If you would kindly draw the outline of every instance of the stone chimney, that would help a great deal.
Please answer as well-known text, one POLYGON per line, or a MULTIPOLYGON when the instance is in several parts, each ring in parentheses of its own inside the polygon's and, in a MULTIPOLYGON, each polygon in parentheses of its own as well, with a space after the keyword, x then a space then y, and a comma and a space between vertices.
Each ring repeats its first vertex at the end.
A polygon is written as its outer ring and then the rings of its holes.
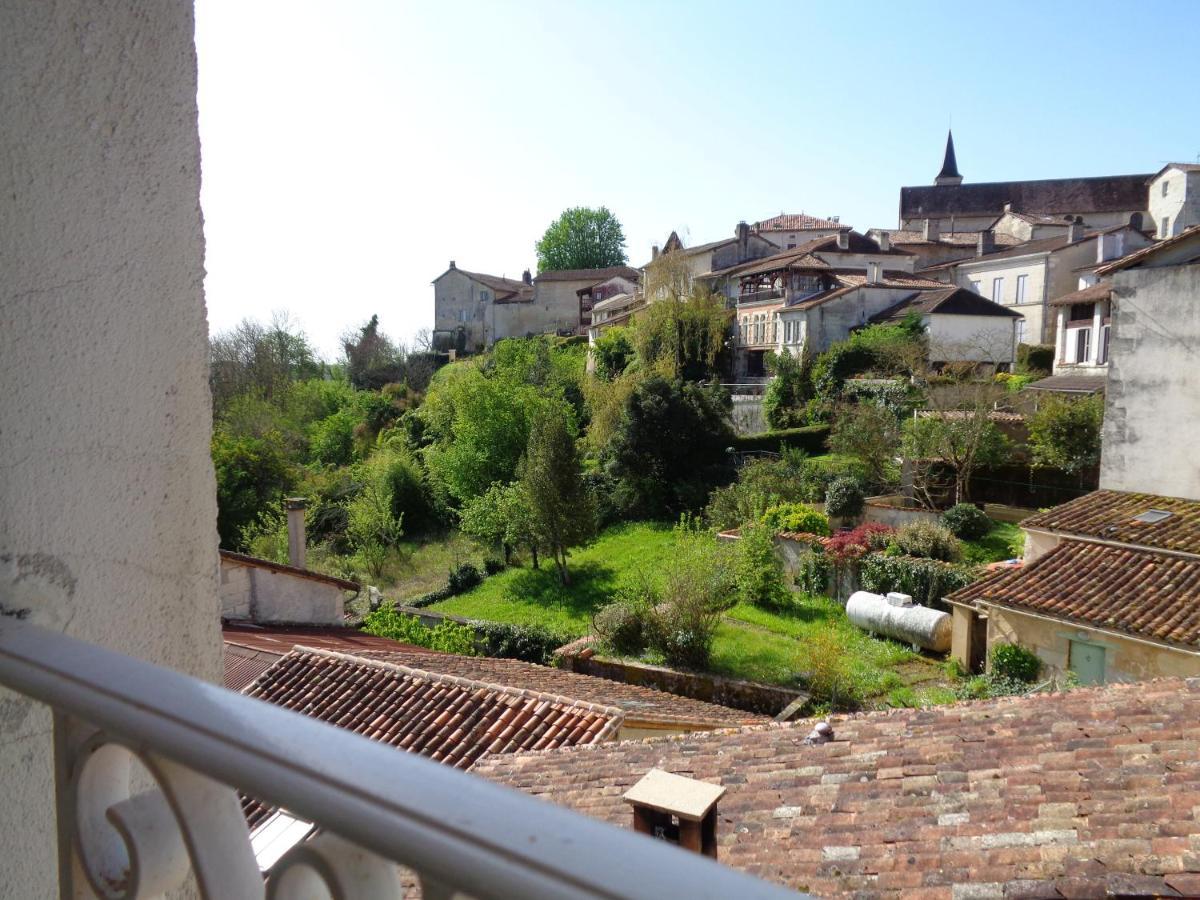
POLYGON ((938 241, 940 236, 939 221, 935 219, 927 219, 923 220, 922 235, 922 239, 926 241, 938 241))
POLYGON ((867 264, 867 273, 866 284, 878 284, 882 280, 881 276, 882 264, 877 261, 869 261, 867 264))
POLYGON ((880 231, 877 240, 881 251, 886 252, 890 250, 890 232, 886 231, 880 231))
POLYGON ((450 260, 448 269, 452 270, 456 269, 456 264, 454 260, 450 260))
POLYGON ((982 256, 995 251, 995 244, 994 233, 989 230, 979 232, 977 242, 977 256, 982 256))
POLYGON ((306 544, 305 521, 306 499, 302 497, 291 497, 284 500, 287 518, 289 564, 294 567, 302 569, 306 568, 306 544))
POLYGON ((1067 243, 1075 243, 1083 237, 1084 227, 1081 218, 1077 217, 1068 225, 1067 234, 1067 243))
POLYGON ((660 253, 660 249, 658 245, 652 245, 652 261, 657 260, 660 253))
POLYGON ((527 285, 532 284, 532 278, 530 269, 525 269, 522 276, 522 281, 527 285))
POLYGON ((849 230, 840 230, 837 235, 837 248, 840 250, 849 250, 849 230))
POLYGON ((736 226, 735 233, 737 240, 737 259, 739 262, 749 257, 749 251, 748 242, 750 231, 749 225, 745 221, 741 221, 736 226))
POLYGON ((659 769, 652 769, 625 793, 623 799, 632 806, 634 830, 713 858, 717 858, 717 802, 725 792, 724 787, 669 773, 659 769))

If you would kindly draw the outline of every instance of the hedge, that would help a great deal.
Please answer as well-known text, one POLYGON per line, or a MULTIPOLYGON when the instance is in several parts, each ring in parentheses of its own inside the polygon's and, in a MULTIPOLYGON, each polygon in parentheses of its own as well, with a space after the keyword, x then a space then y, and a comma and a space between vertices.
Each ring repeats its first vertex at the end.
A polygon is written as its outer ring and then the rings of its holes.
POLYGON ((936 609, 946 609, 942 599, 949 594, 977 580, 978 572, 974 567, 942 562, 930 559, 901 556, 888 556, 882 553, 871 553, 861 559, 860 566, 860 584, 862 589, 880 594, 896 591, 911 595, 916 603, 936 609))
POLYGON ((484 644, 484 651, 489 657, 511 658, 544 665, 551 664, 553 654, 556 649, 576 639, 575 636, 556 634, 541 626, 506 623, 478 620, 471 620, 470 625, 484 644))
POLYGON ((1017 348, 1017 372, 1024 374, 1039 372, 1048 375, 1052 372, 1056 349, 1054 345, 1048 344, 1030 344, 1020 343, 1017 348))
POLYGON ((784 447, 794 447, 803 450, 811 455, 821 455, 827 453, 826 442, 829 432, 829 426, 822 424, 767 432, 751 435, 738 435, 734 441, 734 449, 740 452, 760 451, 781 452, 784 447))

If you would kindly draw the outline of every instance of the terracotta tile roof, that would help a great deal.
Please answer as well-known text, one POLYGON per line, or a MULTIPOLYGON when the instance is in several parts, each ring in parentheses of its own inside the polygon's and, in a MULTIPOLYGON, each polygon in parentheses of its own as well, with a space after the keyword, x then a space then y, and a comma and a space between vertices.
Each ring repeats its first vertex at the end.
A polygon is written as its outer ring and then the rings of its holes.
POLYGON ((906 895, 928 898, 1104 896, 1106 892, 1164 895, 1200 893, 1200 726, 1200 681, 1168 680, 925 709, 862 714, 833 720, 834 741, 821 745, 803 744, 811 723, 486 758, 473 769, 476 774, 627 828, 632 815, 620 795, 653 767, 726 787, 718 808, 718 859, 728 865, 818 896, 892 897, 906 895))
MULTIPOLYGON (((926 241, 921 230, 894 230, 889 232, 892 244, 915 245, 936 245, 940 244, 967 247, 977 247, 979 232, 951 232, 939 234, 938 240, 926 241)), ((999 247, 1008 247, 1017 245, 1023 242, 1019 238, 1001 233, 993 234, 994 244, 999 247)))
POLYGON ((589 281, 594 284, 619 275, 636 283, 641 279, 639 270, 626 265, 620 265, 605 268, 587 269, 556 270, 539 273, 535 278, 534 282, 555 281, 589 281))
POLYGON ((1158 549, 1200 555, 1200 501, 1143 493, 1108 490, 1098 490, 1026 519, 1021 524, 1022 528, 1049 531, 1158 549), (1137 522, 1133 518, 1152 509, 1170 512, 1170 516, 1156 523, 1137 522))
POLYGON ((508 685, 593 703, 622 710, 627 720, 688 724, 710 727, 731 727, 768 722, 769 717, 664 692, 645 686, 625 683, 516 660, 439 654, 432 656, 421 650, 397 652, 369 651, 357 654, 368 659, 383 660, 401 665, 490 683, 508 685))
POLYGON ((946 599, 963 603, 983 602, 1002 605, 1200 650, 1200 561, 1153 551, 1067 540, 1020 570, 1006 571, 960 589, 946 599))
POLYGON ((1066 393, 1096 393, 1105 389, 1107 380, 1105 375, 1093 376, 1059 375, 1048 377, 1026 385, 1025 390, 1041 390, 1066 393))
POLYGON ((1101 302, 1111 300, 1111 284, 1107 282, 1100 282, 1093 285, 1056 298, 1049 301, 1048 306, 1068 306, 1076 304, 1101 302))
POLYGON ((349 580, 277 562, 222 549, 219 553, 222 561, 236 565, 242 565, 266 569, 277 572, 337 586, 344 590, 357 591, 361 590, 361 584, 349 580))
POLYGON ((227 645, 236 645, 250 650, 271 653, 278 657, 286 654, 297 644, 319 649, 352 654, 369 650, 396 651, 418 650, 432 655, 434 651, 382 637, 370 635, 351 627, 290 625, 286 626, 262 625, 229 622, 222 625, 222 637, 227 645))
POLYGON ((550 748, 603 741, 615 735, 624 717, 618 709, 519 688, 502 686, 333 652, 296 647, 262 675, 243 693, 339 726, 406 751, 416 753, 465 770, 485 754, 550 748))
POLYGON ((257 678, 280 658, 279 654, 249 649, 226 643, 224 647, 224 665, 223 684, 226 689, 240 692, 254 682, 257 678))
POLYGON ((750 227, 755 231, 792 231, 838 229, 847 227, 841 223, 835 220, 803 214, 781 214, 774 217, 756 222, 750 227))
POLYGON ((875 240, 857 232, 848 231, 847 249, 838 248, 836 235, 820 237, 790 249, 722 271, 723 274, 751 275, 786 269, 805 268, 826 268, 830 264, 810 254, 814 253, 913 256, 909 252, 894 247, 884 251, 875 240))
POLYGON ((873 316, 867 320, 872 323, 903 320, 910 311, 925 314, 988 316, 1019 318, 1019 313, 985 298, 966 288, 951 286, 938 289, 918 292, 873 316))
POLYGON ((902 186, 900 197, 900 215, 901 219, 946 218, 953 216, 1000 215, 1006 203, 1032 214, 1082 214, 1098 212, 1133 212, 1147 209, 1148 201, 1147 180, 1152 177, 1148 174, 945 185, 902 186))

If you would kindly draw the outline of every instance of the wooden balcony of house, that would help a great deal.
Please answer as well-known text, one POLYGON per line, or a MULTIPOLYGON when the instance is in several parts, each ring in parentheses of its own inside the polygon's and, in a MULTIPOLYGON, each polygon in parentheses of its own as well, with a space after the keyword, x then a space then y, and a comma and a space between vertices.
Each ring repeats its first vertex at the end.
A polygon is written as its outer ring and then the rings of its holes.
POLYGON ((780 300, 785 298, 786 293, 784 288, 772 288, 747 292, 740 294, 737 301, 739 306, 775 300, 780 300))
POLYGON ((172 892, 191 878, 205 898, 334 897, 399 898, 418 886, 423 897, 615 898, 619 897, 762 898, 796 896, 788 890, 718 864, 707 857, 601 822, 325 723, 11 617, 0 617, 0 684, 52 709, 57 785, 45 802, 56 809, 61 897, 152 897, 172 892), (276 859, 249 830, 239 794, 278 808, 314 836, 292 844, 276 859))

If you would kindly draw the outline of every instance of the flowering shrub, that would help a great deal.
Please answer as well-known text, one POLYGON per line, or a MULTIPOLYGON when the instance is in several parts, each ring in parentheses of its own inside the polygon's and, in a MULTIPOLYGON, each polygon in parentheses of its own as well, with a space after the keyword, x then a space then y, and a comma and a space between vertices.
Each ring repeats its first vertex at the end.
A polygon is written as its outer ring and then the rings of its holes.
POLYGON ((823 541, 826 553, 836 565, 859 559, 870 551, 880 549, 889 542, 895 531, 890 526, 876 522, 867 522, 847 532, 841 532, 823 541))

